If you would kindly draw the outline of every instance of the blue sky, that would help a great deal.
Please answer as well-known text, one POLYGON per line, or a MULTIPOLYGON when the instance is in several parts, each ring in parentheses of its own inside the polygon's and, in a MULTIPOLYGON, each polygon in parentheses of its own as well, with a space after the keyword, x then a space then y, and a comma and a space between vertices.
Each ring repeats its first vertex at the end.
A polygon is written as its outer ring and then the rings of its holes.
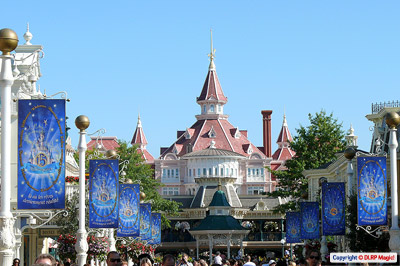
POLYGON ((209 61, 207 55, 210 51, 210 28, 213 29, 216 68, 224 92, 228 99, 225 109, 231 123, 241 129, 247 129, 249 138, 256 146, 262 146, 262 119, 260 110, 272 109, 272 139, 275 145, 285 111, 291 132, 295 135, 295 128, 308 124, 308 113, 315 113, 323 109, 334 114, 347 130, 352 122, 361 149, 369 150, 372 133, 368 128, 373 124, 364 117, 371 112, 371 103, 399 100, 400 72, 400 30, 399 1, 198 1, 79 1, 7 1, 2 5, 1 28, 12 28, 17 32, 22 44, 27 21, 33 36, 32 43, 44 45, 45 58, 41 62, 43 76, 38 83, 49 94, 66 90, 71 101, 66 107, 74 146, 78 143, 78 132, 73 123, 76 116, 85 113, 91 120, 90 133, 105 127, 107 135, 130 141, 136 126, 139 111, 148 142, 148 150, 157 158, 160 146, 170 146, 176 139, 176 130, 184 130, 195 122, 195 115, 201 112, 195 100, 199 95, 207 73, 209 61))

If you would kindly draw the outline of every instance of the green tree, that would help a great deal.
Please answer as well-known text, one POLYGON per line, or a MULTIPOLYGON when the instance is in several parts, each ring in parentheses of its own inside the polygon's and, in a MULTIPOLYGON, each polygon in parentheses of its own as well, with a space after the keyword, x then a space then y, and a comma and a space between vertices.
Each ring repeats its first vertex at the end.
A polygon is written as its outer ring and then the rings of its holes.
POLYGON ((271 171, 278 181, 278 186, 277 190, 267 194, 274 197, 291 197, 292 200, 287 203, 277 206, 274 212, 284 213, 287 211, 293 211, 298 210, 297 202, 308 193, 308 180, 303 176, 302 171, 310 169, 316 169, 327 163, 335 159, 335 153, 345 149, 344 132, 342 129, 342 125, 332 114, 328 115, 323 110, 314 115, 308 114, 310 125, 306 127, 300 125, 300 129, 296 129, 297 134, 290 144, 291 149, 297 153, 291 160, 286 161, 285 166, 288 170, 271 171))
POLYGON ((140 183, 140 190, 146 194, 146 198, 144 199, 148 202, 151 202, 153 212, 162 212, 162 224, 165 228, 170 226, 170 221, 165 217, 168 215, 177 215, 179 208, 179 203, 162 198, 158 191, 162 184, 154 178, 154 171, 149 164, 145 163, 141 156, 137 151, 137 146, 130 146, 127 142, 123 141, 119 141, 120 146, 117 150, 120 157, 120 162, 129 161, 125 170, 126 174, 125 178, 133 181, 133 183, 140 183))

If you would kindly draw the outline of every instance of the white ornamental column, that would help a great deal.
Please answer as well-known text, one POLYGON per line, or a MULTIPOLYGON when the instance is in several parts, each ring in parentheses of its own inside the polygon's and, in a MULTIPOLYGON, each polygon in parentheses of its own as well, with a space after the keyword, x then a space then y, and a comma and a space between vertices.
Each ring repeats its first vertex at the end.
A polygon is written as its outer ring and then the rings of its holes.
POLYGON ((386 122, 390 129, 389 145, 390 155, 390 163, 391 185, 391 198, 392 218, 392 222, 391 227, 389 231, 390 234, 389 247, 391 251, 400 254, 400 230, 398 224, 399 215, 398 212, 398 201, 397 162, 397 149, 398 145, 396 133, 397 127, 400 123, 400 116, 395 112, 391 112, 386 115, 386 122))
POLYGON ((109 247, 109 251, 116 251, 116 241, 114 235, 114 230, 113 228, 109 228, 108 231, 108 239, 109 247))
POLYGON ((18 46, 18 36, 12 29, 2 29, 0 32, 0 49, 3 53, 0 57, 0 78, 1 100, 1 197, 0 220, 0 265, 12 265, 13 255, 13 250, 15 246, 14 223, 14 219, 10 210, 11 194, 11 139, 11 87, 14 81, 12 73, 12 56, 9 54, 18 46))
POLYGON ((87 232, 85 226, 85 189, 85 153, 87 149, 86 138, 86 129, 90 126, 90 121, 88 117, 83 115, 81 115, 76 118, 75 123, 76 127, 80 130, 80 135, 78 147, 79 155, 79 227, 77 233, 76 232, 77 241, 75 245, 75 249, 77 253, 78 262, 78 266, 84 266, 86 262, 87 256, 88 247, 87 238, 87 232))

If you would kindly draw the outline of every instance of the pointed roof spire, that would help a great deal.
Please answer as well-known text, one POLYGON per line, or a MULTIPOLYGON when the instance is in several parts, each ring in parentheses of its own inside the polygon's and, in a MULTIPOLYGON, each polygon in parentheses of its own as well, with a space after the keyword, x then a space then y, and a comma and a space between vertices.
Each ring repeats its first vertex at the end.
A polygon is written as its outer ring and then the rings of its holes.
POLYGON ((211 50, 210 54, 208 54, 209 59, 210 57, 210 61, 209 70, 215 70, 215 66, 214 62, 215 54, 216 50, 213 47, 212 30, 213 29, 210 29, 211 39, 210 37, 211 41, 211 50))
POLYGON ((272 156, 275 160, 287 160, 292 158, 295 154, 295 153, 290 147, 290 142, 293 141, 292 137, 290 133, 286 119, 286 115, 284 113, 283 117, 283 121, 281 130, 279 136, 277 140, 278 148, 272 156))
POLYGON ((148 143, 143 131, 142 126, 141 120, 140 117, 140 113, 138 116, 138 120, 136 129, 132 139, 131 144, 134 145, 139 144, 141 149, 145 149, 145 148, 148 143))
POLYGON ((26 41, 24 45, 33 45, 30 43, 30 39, 31 40, 33 36, 31 32, 30 34, 29 27, 29 23, 27 23, 27 30, 25 34, 23 36, 26 41))

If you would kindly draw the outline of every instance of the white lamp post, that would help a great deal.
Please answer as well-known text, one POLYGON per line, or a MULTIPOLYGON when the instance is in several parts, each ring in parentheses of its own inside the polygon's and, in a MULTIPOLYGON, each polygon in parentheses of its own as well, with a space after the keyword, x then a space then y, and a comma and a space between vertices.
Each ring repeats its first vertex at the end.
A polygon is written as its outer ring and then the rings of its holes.
POLYGON ((395 112, 391 112, 386 115, 386 122, 390 129, 389 145, 390 155, 390 163, 391 185, 391 200, 392 218, 392 222, 391 227, 389 231, 390 234, 389 247, 391 251, 400 254, 400 230, 398 224, 399 215, 398 214, 398 209, 397 172, 397 149, 398 145, 396 133, 397 127, 400 123, 400 116, 395 112))
POLYGON ((86 262, 88 248, 87 237, 87 232, 85 226, 85 153, 87 149, 86 138, 86 129, 89 127, 90 123, 88 116, 81 115, 76 118, 75 122, 76 126, 80 131, 80 135, 78 147, 79 155, 79 228, 77 232, 77 241, 75 245, 75 249, 77 253, 78 263, 79 266, 85 266, 86 262))
POLYGON ((18 36, 12 29, 2 29, 0 32, 0 49, 3 53, 0 57, 0 78, 1 100, 1 197, 0 220, 0 265, 11 265, 13 258, 13 249, 15 245, 15 236, 13 232, 14 219, 10 210, 11 186, 11 166, 10 162, 11 154, 11 87, 14 81, 12 73, 12 56, 9 54, 18 46, 18 36))
POLYGON ((284 252, 284 246, 286 242, 286 240, 285 239, 281 239, 281 241, 280 241, 282 245, 282 257, 283 259, 285 255, 284 252))

